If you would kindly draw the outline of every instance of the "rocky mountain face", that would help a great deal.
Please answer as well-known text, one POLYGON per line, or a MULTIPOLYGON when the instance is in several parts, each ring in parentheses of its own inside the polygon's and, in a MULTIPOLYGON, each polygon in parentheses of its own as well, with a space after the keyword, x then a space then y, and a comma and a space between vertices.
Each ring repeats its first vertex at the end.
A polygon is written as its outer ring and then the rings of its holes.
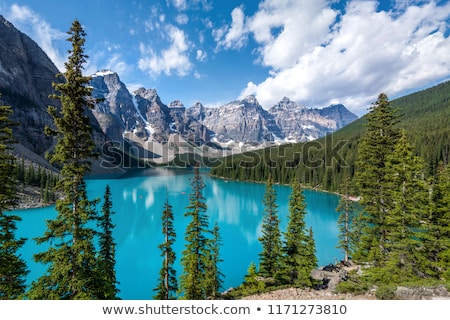
POLYGON ((94 112, 105 133, 116 138, 128 131, 145 141, 151 140, 163 143, 168 141, 171 135, 180 135, 184 139, 198 145, 202 145, 208 142, 214 142, 222 144, 231 142, 253 144, 260 144, 266 142, 298 142, 314 140, 324 135, 328 132, 337 130, 358 118, 342 105, 335 105, 322 109, 312 109, 296 103, 285 97, 277 104, 267 111, 262 107, 254 96, 248 96, 241 100, 237 100, 216 108, 206 108, 199 102, 189 108, 185 107, 181 101, 176 100, 167 105, 162 102, 155 89, 140 88, 131 94, 127 92, 124 84, 120 82, 118 74, 108 71, 102 71, 94 75, 91 83, 94 88, 95 96, 105 99, 94 112), (115 116, 114 121, 103 119, 111 114, 115 116))
POLYGON ((230 141, 248 143, 259 143, 272 140, 272 131, 279 130, 274 126, 273 119, 267 111, 263 109, 254 96, 249 96, 241 100, 234 101, 222 106, 215 108, 203 108, 202 123, 206 125, 213 133, 213 137, 214 141, 224 143, 230 141))
POLYGON ((102 130, 110 139, 117 140, 121 140, 124 132, 134 130, 138 128, 143 128, 144 124, 144 120, 139 117, 139 113, 135 106, 134 96, 131 95, 125 85, 121 82, 116 74, 112 72, 100 72, 93 75, 90 83, 93 88, 92 95, 96 98, 101 98, 105 100, 98 103, 93 113, 99 124, 102 130))
POLYGON ((52 83, 58 70, 36 43, 27 36, 19 31, 7 20, 0 16, 0 91, 1 95, 0 100, 1 105, 9 105, 13 107, 13 120, 20 124, 14 128, 14 137, 27 148, 38 154, 42 154, 52 146, 52 140, 43 133, 44 126, 52 124, 52 120, 46 111, 48 105, 56 103, 47 96, 53 92, 52 83))

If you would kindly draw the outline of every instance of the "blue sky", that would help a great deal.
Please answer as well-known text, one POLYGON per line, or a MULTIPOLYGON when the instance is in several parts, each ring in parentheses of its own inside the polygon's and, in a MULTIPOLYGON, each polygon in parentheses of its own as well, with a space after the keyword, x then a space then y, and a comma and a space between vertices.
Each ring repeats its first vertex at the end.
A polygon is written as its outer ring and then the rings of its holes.
POLYGON ((79 0, 75 1, 31 0, 0 0, 0 14, 37 42, 61 70, 66 59, 68 46, 66 32, 75 18, 81 22, 87 32, 86 52, 90 57, 85 70, 88 75, 102 69, 115 70, 131 91, 140 87, 155 88, 166 104, 178 98, 188 108, 198 100, 207 106, 217 106, 253 93, 264 108, 269 108, 286 96, 295 101, 310 107, 324 107, 334 103, 342 103, 359 115, 364 114, 380 92, 385 92, 391 99, 450 79, 450 0, 394 0, 388 1, 352 0, 263 0, 259 1, 229 0, 156 0, 152 1, 126 0, 79 0))

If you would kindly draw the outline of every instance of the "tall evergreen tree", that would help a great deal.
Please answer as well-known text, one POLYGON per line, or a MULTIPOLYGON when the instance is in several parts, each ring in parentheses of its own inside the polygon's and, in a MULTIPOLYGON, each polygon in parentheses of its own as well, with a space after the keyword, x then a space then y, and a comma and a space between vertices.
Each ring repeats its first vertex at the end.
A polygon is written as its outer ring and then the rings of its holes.
POLYGON ((206 288, 208 298, 216 298, 223 284, 223 278, 224 276, 219 267, 219 263, 223 261, 220 256, 220 248, 222 244, 222 240, 218 224, 216 223, 212 231, 212 238, 209 242, 209 257, 207 261, 206 270, 206 279, 207 283, 206 288))
POLYGON ((399 131, 395 126, 398 122, 398 112, 391 106, 387 96, 383 93, 379 95, 378 99, 372 106, 367 116, 367 132, 361 141, 358 148, 357 171, 356 173, 357 185, 364 211, 362 217, 364 221, 363 238, 362 236, 358 250, 358 254, 362 260, 367 260, 371 261, 376 265, 382 265, 386 257, 386 239, 388 231, 386 225, 386 217, 392 204, 390 192, 387 186, 387 180, 386 157, 392 153, 399 137, 399 131))
POLYGON ((309 235, 307 238, 307 248, 306 252, 305 259, 309 264, 309 270, 311 270, 315 269, 318 265, 318 260, 316 254, 316 245, 314 237, 314 235, 312 227, 310 227, 309 230, 309 235))
POLYGON ((312 285, 310 274, 314 266, 314 261, 307 261, 307 257, 312 255, 308 250, 308 242, 309 232, 306 227, 305 219, 306 213, 306 205, 305 200, 301 186, 298 181, 294 181, 292 185, 292 192, 289 199, 289 211, 287 231, 284 234, 284 243, 282 249, 283 255, 282 264, 282 268, 278 276, 282 278, 282 282, 293 284, 302 287, 308 287, 312 285))
POLYGON ((271 176, 269 175, 266 185, 263 202, 264 204, 264 214, 262 226, 262 234, 259 240, 262 246, 262 251, 259 255, 260 259, 259 273, 265 277, 274 277, 276 273, 280 270, 281 264, 281 249, 282 245, 281 240, 281 234, 279 226, 279 220, 277 212, 278 210, 278 206, 276 202, 276 192, 273 187, 273 181, 271 176))
POLYGON ((110 187, 108 184, 105 189, 104 200, 102 207, 102 214, 99 218, 97 223, 100 230, 99 243, 99 252, 98 271, 100 274, 101 283, 99 285, 97 297, 101 299, 108 299, 106 300, 116 299, 119 291, 117 287, 118 282, 116 278, 115 263, 116 265, 115 254, 115 248, 116 244, 114 240, 113 233, 112 235, 115 226, 112 221, 112 215, 114 215, 114 211, 112 211, 112 204, 110 187))
POLYGON ((445 281, 450 281, 450 165, 441 163, 438 169, 436 180, 433 186, 432 197, 432 211, 428 221, 430 224, 430 237, 427 242, 430 249, 428 251, 430 260, 438 276, 447 280, 445 281))
POLYGON ((247 273, 244 277, 244 280, 239 289, 242 290, 243 295, 248 295, 256 293, 263 292, 265 288, 265 282, 259 280, 259 274, 255 263, 252 261, 249 266, 247 273))
POLYGON ((189 197, 190 202, 187 207, 188 211, 185 213, 185 217, 190 217, 191 219, 186 228, 185 235, 186 244, 182 253, 181 264, 183 268, 183 272, 180 278, 180 291, 184 299, 193 300, 205 299, 207 294, 206 285, 207 282, 205 278, 206 273, 207 261, 209 255, 208 246, 208 237, 210 233, 207 213, 207 206, 203 192, 205 185, 199 171, 198 163, 194 168, 194 177, 191 183, 192 190, 189 197))
POLYGON ((88 224, 97 220, 97 213, 94 208, 96 201, 89 201, 86 192, 84 177, 90 170, 91 164, 90 158, 94 157, 94 143, 91 135, 92 131, 86 111, 95 107, 91 94, 92 88, 88 85, 90 78, 82 75, 83 70, 87 57, 84 53, 84 46, 86 34, 78 20, 74 20, 68 33, 71 46, 68 60, 65 64, 66 72, 56 75, 64 81, 53 83, 56 93, 50 97, 61 101, 61 110, 53 106, 48 107, 49 114, 53 117, 54 128, 45 127, 47 134, 56 136, 57 142, 53 153, 49 155, 49 160, 53 163, 62 166, 61 177, 56 188, 62 193, 62 197, 56 201, 57 218, 47 222, 47 230, 42 237, 37 239, 38 244, 49 242, 50 246, 47 251, 35 255, 35 261, 48 265, 46 273, 33 283, 28 296, 33 299, 90 299, 97 298, 97 285, 99 281, 97 271, 97 259, 94 243, 95 232, 88 224))
POLYGON ((9 120, 13 112, 9 106, 0 106, 0 300, 5 299, 15 299, 20 297, 26 291, 25 278, 28 272, 25 261, 21 257, 18 251, 24 243, 26 239, 16 239, 15 233, 17 229, 16 223, 21 220, 20 217, 13 214, 5 213, 5 211, 13 208, 17 201, 16 192, 16 187, 13 175, 10 174, 14 171, 14 157, 9 153, 10 145, 13 143, 12 128, 13 123, 9 120))
POLYGON ((172 207, 169 203, 168 199, 166 198, 162 215, 162 231, 164 238, 164 242, 158 246, 161 251, 161 255, 163 259, 162 263, 162 267, 160 271, 160 276, 157 287, 154 289, 158 293, 153 297, 158 300, 168 300, 175 299, 178 286, 176 272, 174 265, 176 259, 176 255, 173 249, 173 245, 176 239, 176 235, 173 223, 174 218, 173 215, 172 207))
POLYGON ((386 264, 382 273, 390 283, 430 275, 431 270, 426 252, 424 237, 428 234, 428 226, 424 222, 428 218, 429 196, 428 187, 424 179, 424 165, 422 160, 413 154, 413 150, 407 139, 405 131, 404 130, 392 153, 387 156, 387 187, 390 192, 392 200, 392 206, 386 216, 385 223, 388 233, 386 237, 386 249, 387 253, 386 264))
POLYGON ((247 273, 244 277, 244 280, 242 286, 245 290, 250 292, 257 289, 258 287, 258 283, 259 283, 257 279, 258 275, 256 264, 252 261, 249 266, 247 273))
POLYGON ((43 193, 44 193, 43 196, 43 201, 46 205, 47 204, 50 202, 50 197, 49 184, 49 180, 47 180, 45 184, 44 190, 43 193))
POLYGON ((344 262, 348 262, 350 256, 353 256, 361 238, 361 234, 360 211, 356 202, 350 199, 351 190, 350 181, 347 177, 343 182, 341 188, 343 193, 340 199, 338 206, 336 210, 339 214, 338 222, 339 228, 339 241, 338 248, 342 249, 344 253, 344 262))

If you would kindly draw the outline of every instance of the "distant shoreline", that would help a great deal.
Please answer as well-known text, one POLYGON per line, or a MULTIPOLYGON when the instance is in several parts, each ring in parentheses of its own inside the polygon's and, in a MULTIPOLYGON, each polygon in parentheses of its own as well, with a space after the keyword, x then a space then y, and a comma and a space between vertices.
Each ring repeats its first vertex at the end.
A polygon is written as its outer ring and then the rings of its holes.
MULTIPOLYGON (((121 173, 103 174, 91 174, 86 176, 86 180, 119 179, 141 176, 151 176, 158 175, 157 170, 160 174, 162 169, 174 172, 178 171, 179 174, 191 172, 191 168, 177 167, 159 167, 155 168, 137 168, 121 173)), ((54 202, 48 203, 43 203, 41 199, 40 188, 31 186, 26 186, 24 192, 18 192, 18 199, 19 197, 18 205, 14 207, 11 211, 18 210, 22 210, 47 207, 54 205, 54 202)), ((209 176, 215 179, 226 181, 264 184, 264 181, 247 181, 237 180, 210 174, 209 176)), ((342 197, 343 195, 336 192, 327 191, 317 187, 302 185, 303 189, 332 194, 342 197)), ((277 185, 290 187, 290 184, 274 183, 277 185)), ((348 197, 354 201, 358 201, 358 198, 348 197)))

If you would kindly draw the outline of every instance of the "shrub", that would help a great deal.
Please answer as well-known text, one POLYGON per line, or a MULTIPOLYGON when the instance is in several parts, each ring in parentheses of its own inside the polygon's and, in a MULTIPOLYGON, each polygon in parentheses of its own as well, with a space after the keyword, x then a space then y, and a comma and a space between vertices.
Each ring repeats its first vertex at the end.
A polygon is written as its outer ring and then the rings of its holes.
POLYGON ((367 292, 369 288, 367 284, 366 283, 362 283, 352 280, 347 280, 349 281, 344 281, 337 284, 335 290, 336 293, 349 293, 355 295, 363 294, 367 292))
POLYGON ((378 287, 375 294, 376 298, 382 300, 395 300, 396 298, 396 288, 398 287, 391 285, 385 285, 378 287))

